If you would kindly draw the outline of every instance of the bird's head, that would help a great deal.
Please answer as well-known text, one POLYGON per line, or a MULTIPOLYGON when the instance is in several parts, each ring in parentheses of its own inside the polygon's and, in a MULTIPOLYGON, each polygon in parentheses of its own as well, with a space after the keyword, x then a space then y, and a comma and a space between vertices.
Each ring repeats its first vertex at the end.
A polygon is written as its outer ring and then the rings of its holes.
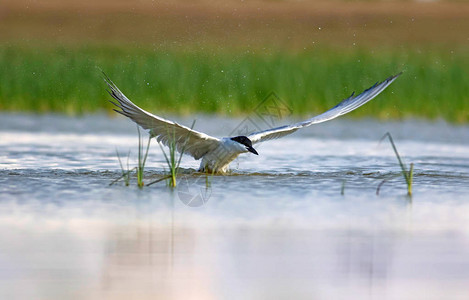
POLYGON ((246 152, 250 152, 254 154, 258 155, 258 152, 252 147, 252 143, 250 139, 245 136, 235 136, 237 137, 233 137, 230 139, 244 146, 246 150, 246 152))

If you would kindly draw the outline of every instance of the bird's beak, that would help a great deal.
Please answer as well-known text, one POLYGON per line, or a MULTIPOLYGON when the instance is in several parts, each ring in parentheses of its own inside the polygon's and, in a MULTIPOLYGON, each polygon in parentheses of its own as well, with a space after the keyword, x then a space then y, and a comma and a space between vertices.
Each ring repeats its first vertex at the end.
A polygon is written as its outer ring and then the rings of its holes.
POLYGON ((247 150, 252 153, 256 155, 258 155, 258 153, 252 146, 248 147, 250 146, 246 147, 247 150))

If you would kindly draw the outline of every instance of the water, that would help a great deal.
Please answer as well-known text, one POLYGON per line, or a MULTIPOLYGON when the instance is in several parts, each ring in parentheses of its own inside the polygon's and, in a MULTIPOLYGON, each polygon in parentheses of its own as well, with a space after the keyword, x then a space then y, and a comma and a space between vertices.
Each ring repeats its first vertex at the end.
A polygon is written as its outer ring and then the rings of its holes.
MULTIPOLYGON (((340 299, 468 299, 469 277, 469 127, 414 121, 380 123, 372 120, 358 121, 340 119, 303 130, 290 137, 256 147, 260 156, 246 155, 232 163, 232 175, 207 177, 193 172, 199 163, 188 156, 182 160, 183 171, 177 190, 172 191, 161 182, 139 190, 134 178, 128 188, 122 183, 108 185, 121 174, 116 155, 116 148, 124 158, 131 149, 130 166, 136 165, 137 138, 135 125, 122 118, 110 119, 103 115, 76 118, 2 114, 0 120, 0 299, 241 299, 291 298, 340 299), (410 200, 396 160, 388 140, 378 143, 385 132, 391 132, 406 163, 415 163, 414 196, 410 200), (388 180, 383 184, 378 197, 375 190, 384 179, 388 180)), ((208 116, 198 116, 197 129, 219 136, 228 134, 241 120, 225 120, 208 116)), ((153 143, 148 160, 145 182, 149 183, 163 176, 164 158, 158 146, 153 143)))

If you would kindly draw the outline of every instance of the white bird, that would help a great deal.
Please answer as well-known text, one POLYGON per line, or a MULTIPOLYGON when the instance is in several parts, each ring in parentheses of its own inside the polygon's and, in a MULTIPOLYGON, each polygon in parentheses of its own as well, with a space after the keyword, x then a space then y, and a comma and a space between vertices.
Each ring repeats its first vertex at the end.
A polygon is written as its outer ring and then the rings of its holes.
POLYGON ((175 143, 177 150, 181 153, 190 155, 197 160, 202 159, 199 169, 202 172, 208 172, 223 173, 227 171, 230 163, 241 154, 249 152, 258 155, 258 152, 251 146, 254 144, 282 137, 293 133, 299 129, 330 120, 352 111, 373 99, 394 81, 401 73, 386 79, 382 83, 377 83, 354 98, 354 93, 331 109, 321 114, 304 121, 252 133, 246 136, 216 138, 188 127, 152 114, 140 108, 128 99, 106 75, 105 80, 109 88, 108 92, 117 102, 110 101, 120 109, 115 111, 129 118, 143 128, 149 131, 150 135, 166 146, 171 142, 175 143))

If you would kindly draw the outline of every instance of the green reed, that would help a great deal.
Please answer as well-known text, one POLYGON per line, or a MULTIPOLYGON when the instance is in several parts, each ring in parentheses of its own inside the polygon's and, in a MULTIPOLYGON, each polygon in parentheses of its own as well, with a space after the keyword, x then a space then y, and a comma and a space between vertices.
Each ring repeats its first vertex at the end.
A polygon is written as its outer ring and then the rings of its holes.
MULTIPOLYGON (((398 152, 392 137, 390 133, 388 132, 381 138, 380 142, 386 138, 386 136, 389 140, 392 146, 394 152, 398 161, 399 165, 401 169, 402 176, 404 177, 407 187, 407 194, 408 196, 412 196, 413 173, 414 169, 414 165, 415 164, 411 163, 408 171, 406 166, 403 162, 398 152)), ((376 192, 378 194, 381 187, 387 180, 383 180, 379 185, 376 192)))
POLYGON ((127 163, 126 170, 124 167, 118 151, 116 150, 117 157, 121 168, 122 175, 118 178, 111 182, 110 185, 114 184, 124 178, 125 185, 129 187, 131 174, 134 170, 136 172, 137 180, 137 185, 140 189, 145 185, 143 180, 144 178, 144 170, 150 146, 151 140, 151 136, 149 136, 148 141, 146 147, 144 146, 141 133, 139 128, 137 125, 138 137, 138 147, 137 166, 131 169, 130 170, 129 163, 130 151, 128 152, 127 159, 127 163))
MULTIPOLYGON (((189 133, 183 138, 181 143, 181 139, 177 137, 174 128, 167 128, 167 145, 169 150, 167 155, 161 142, 158 143, 164 156, 169 170, 169 174, 167 177, 169 180, 168 185, 173 188, 177 186, 177 177, 181 161, 188 142, 190 138, 189 133), (179 157, 178 154, 178 146, 179 148, 179 157), (177 144, 180 143, 180 145, 177 144)), ((190 128, 192 130, 195 124, 195 119, 190 128)))
POLYGON ((241 115, 248 112, 272 90, 291 107, 293 114, 307 116, 327 110, 354 91, 359 92, 397 72, 404 71, 402 76, 372 102, 352 113, 350 117, 361 117, 370 116, 382 119, 395 119, 411 117, 434 119, 444 119, 451 122, 462 123, 469 121, 469 49, 450 50, 442 49, 413 49, 372 51, 367 49, 343 50, 321 48, 295 53, 278 51, 274 52, 253 51, 249 52, 219 51, 210 49, 189 51, 173 50, 154 50, 150 48, 110 47, 109 46, 32 48, 24 46, 0 46, 0 110, 78 114, 101 111, 111 112, 112 106, 109 102, 97 66, 121 84, 121 88, 138 105, 149 111, 188 114, 199 112, 231 115, 241 115))
POLYGON ((140 131, 139 126, 137 126, 138 134, 138 156, 137 177, 137 184, 140 188, 144 186, 143 178, 144 176, 144 170, 148 154, 151 141, 151 135, 149 135, 147 144, 145 152, 144 151, 143 152, 144 148, 140 131))
POLYGON ((126 168, 124 168, 124 167, 117 149, 116 150, 116 154, 118 158, 119 163, 121 168, 122 173, 122 177, 120 178, 123 178, 126 186, 129 186, 130 182, 130 175, 131 171, 129 165, 130 149, 127 155, 127 161, 126 168))

